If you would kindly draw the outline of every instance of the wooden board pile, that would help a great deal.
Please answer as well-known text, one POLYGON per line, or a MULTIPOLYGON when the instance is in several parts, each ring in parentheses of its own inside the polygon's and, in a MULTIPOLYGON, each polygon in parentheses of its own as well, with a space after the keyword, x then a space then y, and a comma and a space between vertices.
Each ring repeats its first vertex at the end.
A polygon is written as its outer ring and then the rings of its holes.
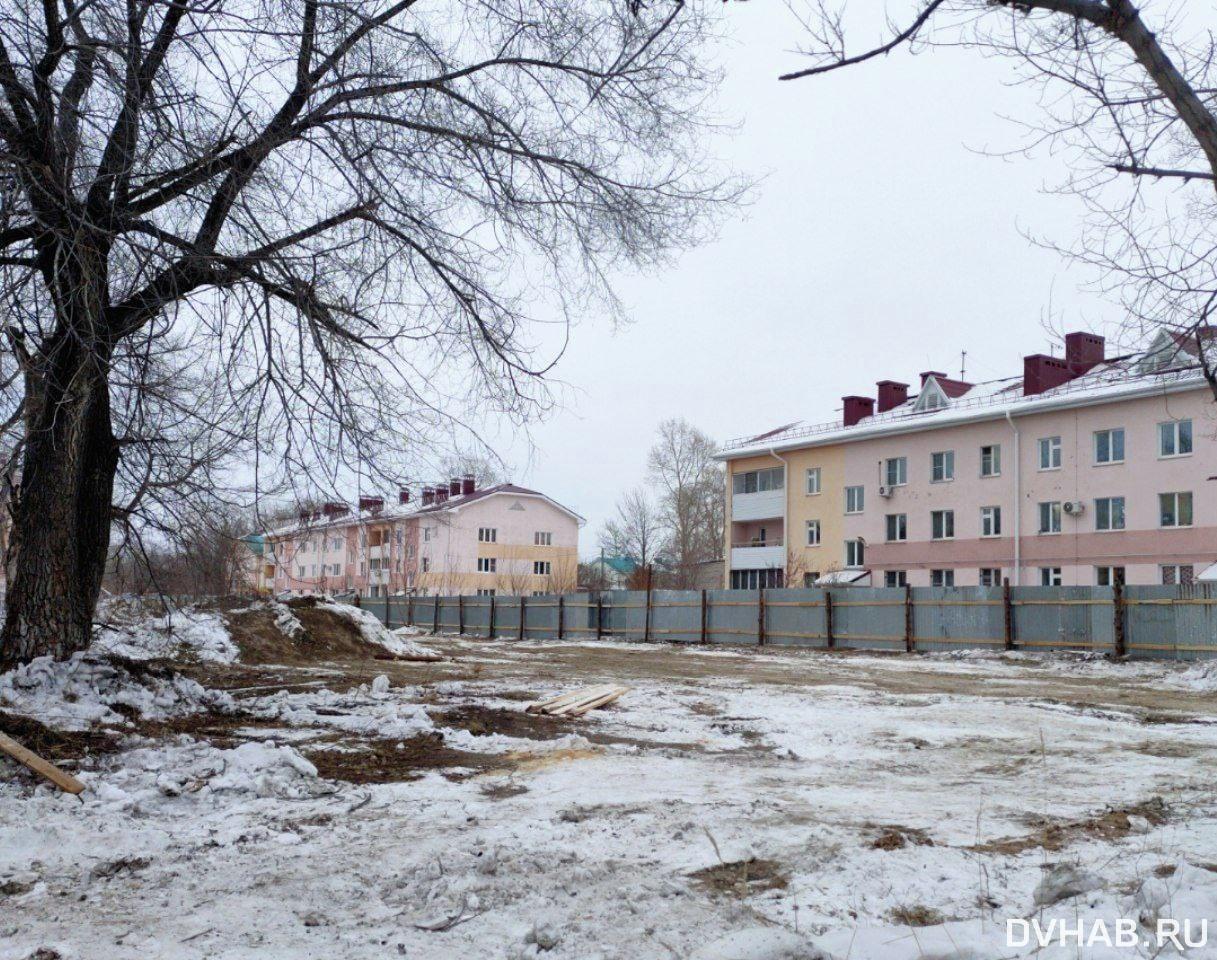
POLYGON ((581 716, 591 710, 611 703, 629 691, 628 687, 610 684, 582 688, 544 701, 529 705, 526 709, 528 713, 537 713, 550 716, 569 717, 581 716))

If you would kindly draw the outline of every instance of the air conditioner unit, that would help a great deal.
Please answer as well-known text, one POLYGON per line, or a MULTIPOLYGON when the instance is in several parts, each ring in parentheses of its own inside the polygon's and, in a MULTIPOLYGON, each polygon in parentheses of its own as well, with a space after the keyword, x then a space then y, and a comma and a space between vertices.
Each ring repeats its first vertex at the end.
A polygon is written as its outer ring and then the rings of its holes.
POLYGON ((890 486, 881 484, 878 488, 878 496, 885 498, 890 498, 894 492, 894 488, 890 486))
POLYGON ((1064 513, 1071 516, 1077 516, 1084 512, 1085 506, 1082 501, 1068 501, 1064 503, 1062 508, 1064 513))

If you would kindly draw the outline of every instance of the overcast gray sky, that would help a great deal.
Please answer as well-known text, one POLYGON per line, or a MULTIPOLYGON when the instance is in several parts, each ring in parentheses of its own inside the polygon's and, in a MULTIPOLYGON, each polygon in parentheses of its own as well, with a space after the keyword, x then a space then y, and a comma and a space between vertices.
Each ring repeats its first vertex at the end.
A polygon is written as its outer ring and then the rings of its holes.
POLYGON ((571 388, 563 391, 564 409, 532 430, 531 444, 505 430, 489 434, 517 481, 541 489, 586 516, 581 553, 595 553, 597 532, 621 491, 644 480, 647 449, 659 420, 682 415, 720 441, 795 420, 822 422, 838 417, 841 395, 873 392, 876 379, 910 380, 928 368, 959 374, 961 350, 966 350, 968 379, 982 380, 1019 373, 1023 354, 1049 350, 1045 322, 1101 332, 1119 316, 1118 308, 1082 288, 1088 276, 1024 238, 1029 233, 1068 243, 1076 238, 1078 212, 1072 200, 1043 193, 1062 178, 1061 160, 1043 156, 1002 159, 982 154, 1019 146, 1019 129, 1002 116, 1035 117, 1033 90, 1011 86, 1011 64, 964 50, 937 50, 915 57, 905 53, 831 75, 780 84, 777 74, 798 65, 799 25, 781 4, 751 3, 724 6, 733 39, 722 53, 728 71, 719 109, 741 127, 717 149, 736 170, 761 178, 754 204, 725 225, 718 240, 685 255, 662 275, 620 277, 632 322, 615 331, 603 317, 588 315, 576 329, 556 374, 571 388))

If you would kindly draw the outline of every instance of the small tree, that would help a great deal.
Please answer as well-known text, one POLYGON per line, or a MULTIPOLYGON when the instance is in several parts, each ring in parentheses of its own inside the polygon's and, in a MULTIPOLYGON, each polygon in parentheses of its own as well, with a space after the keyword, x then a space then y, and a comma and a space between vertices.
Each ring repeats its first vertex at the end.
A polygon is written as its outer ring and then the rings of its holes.
POLYGON ((629 557, 642 569, 652 563, 658 550, 662 531, 659 513, 645 490, 639 487, 624 494, 618 502, 616 516, 606 523, 600 534, 600 546, 606 555, 629 557))
POLYGON ((713 457, 719 447, 713 439, 683 419, 669 419, 660 424, 657 438, 649 453, 648 463, 651 480, 659 487, 658 511, 664 534, 664 554, 670 564, 671 580, 678 589, 692 588, 697 582, 700 564, 720 558, 723 548, 725 504, 723 466, 713 457))

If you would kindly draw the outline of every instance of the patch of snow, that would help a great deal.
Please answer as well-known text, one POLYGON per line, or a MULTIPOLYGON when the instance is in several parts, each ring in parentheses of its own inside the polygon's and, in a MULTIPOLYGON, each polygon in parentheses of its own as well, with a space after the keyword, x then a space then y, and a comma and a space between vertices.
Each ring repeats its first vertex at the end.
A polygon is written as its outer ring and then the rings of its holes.
POLYGON ((195 681, 175 673, 133 672, 120 664, 90 651, 75 654, 67 661, 57 661, 48 656, 43 656, 0 676, 0 707, 35 718, 52 728, 78 730, 98 723, 126 724, 129 720, 114 707, 126 707, 145 719, 161 719, 207 710, 219 713, 231 712, 236 708, 232 696, 222 691, 206 689, 195 681))
POLYGON ((298 639, 306 632, 303 625, 293 612, 287 605, 276 600, 272 600, 267 604, 274 615, 274 626, 283 634, 290 639, 294 640, 298 639))
POLYGON ((192 658, 202 661, 232 663, 236 661, 239 652, 222 618, 216 613, 185 608, 160 618, 135 618, 128 622, 116 622, 97 629, 92 645, 93 649, 135 660, 192 658))
POLYGON ((289 726, 326 727, 349 734, 385 739, 406 739, 435 730, 433 722, 422 706, 402 700, 367 696, 367 689, 341 694, 324 689, 304 692, 280 691, 274 694, 242 702, 242 706, 258 717, 277 721, 289 726))
POLYGON ((375 615, 369 611, 349 605, 326 600, 317 602, 317 608, 333 613, 345 619, 356 627, 365 641, 383 648, 394 655, 420 660, 439 660, 443 659, 438 653, 421 645, 411 642, 404 637, 388 630, 375 615))

